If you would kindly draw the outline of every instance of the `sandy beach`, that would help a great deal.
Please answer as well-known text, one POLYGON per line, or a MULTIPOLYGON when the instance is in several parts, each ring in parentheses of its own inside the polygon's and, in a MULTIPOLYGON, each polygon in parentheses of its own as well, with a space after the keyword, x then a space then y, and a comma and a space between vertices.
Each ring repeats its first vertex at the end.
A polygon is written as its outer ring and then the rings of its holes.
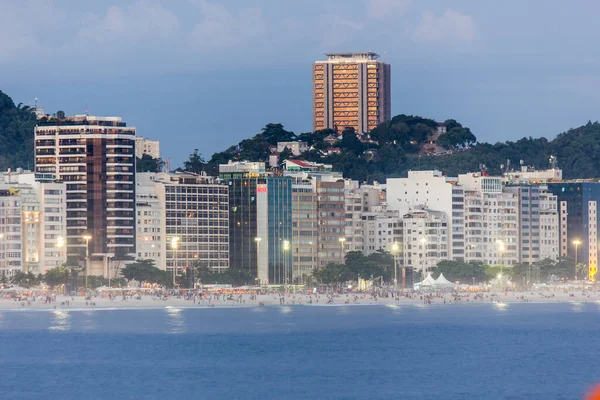
POLYGON ((466 293, 455 294, 449 293, 430 294, 415 293, 392 297, 390 292, 379 296, 362 293, 334 294, 263 294, 255 295, 245 294, 228 296, 224 295, 192 296, 187 299, 182 297, 149 295, 117 296, 108 297, 100 295, 88 297, 56 295, 52 301, 48 301, 45 295, 31 295, 18 299, 8 295, 0 298, 0 311, 7 310, 104 309, 151 309, 171 307, 177 308, 250 307, 290 305, 320 306, 337 305, 364 305, 441 304, 445 305, 475 303, 547 303, 568 302, 573 303, 600 302, 600 293, 576 291, 537 291, 535 292, 500 292, 466 293))

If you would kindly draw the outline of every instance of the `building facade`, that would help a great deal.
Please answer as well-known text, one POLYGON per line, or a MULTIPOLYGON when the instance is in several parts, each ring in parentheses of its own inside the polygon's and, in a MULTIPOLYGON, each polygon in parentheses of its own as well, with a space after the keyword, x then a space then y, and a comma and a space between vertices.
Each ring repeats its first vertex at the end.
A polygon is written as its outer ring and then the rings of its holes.
POLYGON ((293 282, 306 283, 318 265, 317 255, 318 243, 317 197, 315 181, 309 177, 307 173, 291 174, 292 184, 292 248, 293 282))
POLYGON ((416 210, 402 216, 403 229, 403 244, 402 248, 403 256, 403 262, 405 266, 421 273, 422 277, 426 277, 428 273, 433 271, 439 261, 448 259, 448 252, 449 244, 447 216, 445 213, 431 210, 416 210))
POLYGON ((330 263, 343 263, 345 258, 346 249, 345 240, 345 200, 344 195, 345 183, 341 176, 331 175, 316 176, 317 204, 318 214, 317 214, 319 230, 318 235, 318 266, 322 267, 330 263))
POLYGON ((105 275, 107 258, 115 256, 119 258, 135 255, 136 238, 135 233, 135 127, 129 127, 118 117, 99 117, 84 115, 78 115, 61 119, 44 117, 38 120, 35 130, 35 171, 40 174, 51 174, 66 184, 67 218, 67 245, 68 255, 79 259, 81 264, 88 250, 90 257, 89 275, 105 275), (91 239, 84 239, 89 235, 91 239))
POLYGON ((66 187, 64 183, 38 176, 33 173, 20 171, 16 173, 11 172, 0 174, 0 274, 5 275, 12 275, 17 271, 30 272, 36 275, 45 273, 49 269, 60 266, 66 262, 66 251, 64 247, 66 243, 66 187))
POLYGON ((313 130, 332 129, 340 132, 349 127, 354 129, 358 134, 366 134, 381 123, 391 119, 391 95, 390 86, 391 78, 390 65, 379 61, 379 54, 370 53, 327 53, 328 60, 324 61, 317 61, 313 66, 313 130))
POLYGON ((292 223, 292 179, 288 176, 275 176, 265 171, 265 164, 261 162, 231 162, 219 167, 221 181, 229 188, 230 261, 232 268, 242 269, 252 274, 261 284, 281 284, 292 283, 292 238, 293 234, 292 223))
POLYGON ((165 232, 164 221, 166 217, 163 191, 159 183, 161 180, 160 175, 153 173, 138 173, 136 176, 136 245, 137 259, 141 259, 152 260, 157 268, 166 270, 166 250, 168 245, 165 236, 165 232))
POLYGON ((280 153, 287 149, 295 156, 298 156, 303 153, 309 150, 309 147, 306 142, 300 141, 293 141, 291 142, 278 142, 276 150, 279 154, 280 153))
POLYGON ((548 183, 548 191, 557 196, 560 222, 559 234, 560 238, 560 245, 559 249, 561 257, 577 258, 577 262, 588 265, 591 278, 595 278, 598 257, 597 246, 597 228, 598 222, 597 205, 600 200, 600 183, 588 181, 565 181, 548 183))
POLYGON ((142 158, 145 154, 157 159, 160 158, 160 142, 142 137, 135 137, 136 145, 136 154, 135 152, 137 158, 142 158))
POLYGON ((444 212, 448 218, 448 228, 450 239, 448 254, 453 259, 461 261, 465 259, 465 229, 464 188, 458 185, 458 178, 445 177, 440 171, 409 171, 407 178, 388 178, 386 186, 388 209, 398 211, 402 216, 418 209, 426 209, 444 212))
POLYGON ((216 272, 225 272, 229 267, 229 204, 228 187, 220 183, 216 178, 188 173, 141 173, 137 175, 141 194, 138 198, 138 240, 144 243, 142 249, 137 249, 144 259, 147 249, 148 255, 153 254, 158 267, 172 272, 176 275, 182 275, 187 268, 194 267, 206 268, 216 272))
POLYGON ((519 199, 517 194, 505 192, 500 177, 492 177, 483 175, 479 173, 460 174, 457 181, 464 189, 465 237, 465 261, 477 261, 491 265, 502 265, 511 266, 520 262, 519 220, 519 199))

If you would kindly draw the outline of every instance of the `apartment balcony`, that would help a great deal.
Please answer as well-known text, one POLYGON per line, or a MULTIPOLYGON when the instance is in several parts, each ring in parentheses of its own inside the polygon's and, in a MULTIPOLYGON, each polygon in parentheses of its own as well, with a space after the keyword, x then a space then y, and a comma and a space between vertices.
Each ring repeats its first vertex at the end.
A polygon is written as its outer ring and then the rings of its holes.
POLYGON ((123 194, 122 196, 114 197, 110 197, 105 200, 108 202, 113 202, 133 203, 134 201, 133 196, 130 192, 129 194, 123 194), (127 197, 132 196, 129 198, 127 197))
POLYGON ((75 147, 71 148, 60 148, 60 155, 85 155, 86 151, 84 147, 75 147))
POLYGON ((122 146, 114 146, 111 148, 107 148, 106 156, 121 156, 125 157, 129 155, 132 157, 133 153, 132 149, 128 148, 122 148, 122 146))

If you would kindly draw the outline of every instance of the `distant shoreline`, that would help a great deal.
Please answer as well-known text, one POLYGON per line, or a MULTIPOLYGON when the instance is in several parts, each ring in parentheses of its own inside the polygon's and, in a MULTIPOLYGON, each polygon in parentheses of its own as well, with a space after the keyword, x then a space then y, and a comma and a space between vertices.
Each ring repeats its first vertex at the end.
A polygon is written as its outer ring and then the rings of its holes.
POLYGON ((259 295, 251 300, 249 295, 243 295, 241 300, 226 300, 222 298, 196 301, 179 298, 170 298, 163 300, 150 296, 144 296, 140 299, 130 299, 124 300, 120 297, 111 300, 103 297, 92 298, 86 302, 85 297, 57 296, 56 301, 51 303, 44 303, 43 299, 17 301, 6 299, 0 299, 0 312, 8 312, 23 311, 27 312, 44 311, 77 311, 156 310, 183 309, 221 309, 296 306, 332 307, 349 306, 385 306, 393 308, 397 306, 451 306, 457 304, 532 304, 565 303, 569 304, 596 303, 600 304, 600 293, 575 293, 571 298, 570 293, 558 292, 535 292, 510 292, 506 295, 502 292, 484 293, 483 299, 474 300, 472 293, 468 298, 466 294, 456 302, 453 295, 449 294, 431 297, 426 300, 417 295, 411 298, 403 297, 396 298, 386 297, 380 297, 376 300, 369 295, 339 295, 333 298, 333 303, 329 303, 329 296, 319 294, 318 303, 316 295, 297 294, 283 295, 284 303, 281 303, 281 296, 271 294, 259 295))

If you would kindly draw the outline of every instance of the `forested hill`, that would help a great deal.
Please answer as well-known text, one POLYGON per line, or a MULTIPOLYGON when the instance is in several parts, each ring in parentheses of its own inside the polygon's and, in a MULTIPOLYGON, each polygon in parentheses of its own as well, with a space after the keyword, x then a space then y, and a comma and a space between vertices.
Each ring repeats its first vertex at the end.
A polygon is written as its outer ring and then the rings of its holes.
MULTIPOLYGON (((518 166, 520 161, 540 169, 548 167, 550 156, 557 157, 559 167, 563 169, 563 176, 570 179, 600 177, 600 124, 589 122, 585 125, 560 134, 550 141, 545 138, 524 138, 515 142, 477 143, 475 135, 466 127, 453 119, 442 122, 447 132, 440 136, 437 143, 448 155, 422 155, 423 148, 439 125, 436 121, 418 116, 399 115, 382 124, 371 132, 372 142, 360 141, 352 130, 345 130, 337 143, 329 144, 323 140, 334 132, 327 130, 297 134, 286 130, 281 124, 267 124, 260 133, 212 156, 206 163, 197 150, 186 162, 183 169, 198 172, 203 170, 211 174, 218 173, 218 164, 234 160, 268 161, 272 146, 281 141, 301 140, 309 143, 311 150, 303 154, 300 158, 331 164, 349 178, 365 181, 384 181, 386 177, 406 176, 408 170, 438 169, 450 175, 479 170, 480 165, 485 164, 491 174, 500 174, 500 166, 510 160, 511 165, 518 166), (340 153, 327 152, 329 147, 340 148, 340 153)), ((31 168, 34 162, 33 153, 35 114, 29 107, 15 104, 11 98, 0 91, 0 170, 19 167, 31 168)), ((281 155, 281 159, 290 158, 291 154, 285 150, 281 155)), ((149 163, 155 169, 157 163, 149 163)))
MULTIPOLYGON (((422 170, 437 169, 454 176, 461 173, 478 171, 483 163, 490 174, 501 174, 501 165, 506 165, 509 159, 512 166, 518 167, 521 159, 526 164, 540 169, 548 168, 551 155, 557 157, 558 167, 563 169, 563 176, 567 179, 600 177, 600 124, 589 122, 585 125, 560 134, 550 141, 545 138, 524 138, 514 142, 476 143, 476 138, 470 130, 454 120, 444 121, 448 133, 441 135, 437 143, 447 150, 447 155, 419 155, 421 147, 438 125, 435 121, 415 116, 400 115, 372 130, 371 138, 378 143, 362 143, 352 131, 343 131, 343 139, 332 145, 326 143, 322 140, 333 132, 328 130, 296 135, 288 131, 280 124, 269 124, 258 134, 220 153, 215 153, 205 166, 206 171, 214 172, 219 163, 225 163, 229 160, 248 160, 267 161, 270 152, 269 147, 279 141, 298 140, 307 141, 314 149, 303 154, 300 158, 331 164, 347 177, 363 181, 384 181, 386 177, 405 177, 408 170, 422 170), (338 154, 326 154, 329 146, 335 146, 342 151, 338 154)), ((285 159, 292 156, 285 151, 281 156, 285 159)))
POLYGON ((36 122, 36 117, 32 109, 21 104, 16 105, 9 96, 0 91, 0 170, 19 167, 28 168, 33 168, 34 162, 33 154, 34 130, 36 122))

